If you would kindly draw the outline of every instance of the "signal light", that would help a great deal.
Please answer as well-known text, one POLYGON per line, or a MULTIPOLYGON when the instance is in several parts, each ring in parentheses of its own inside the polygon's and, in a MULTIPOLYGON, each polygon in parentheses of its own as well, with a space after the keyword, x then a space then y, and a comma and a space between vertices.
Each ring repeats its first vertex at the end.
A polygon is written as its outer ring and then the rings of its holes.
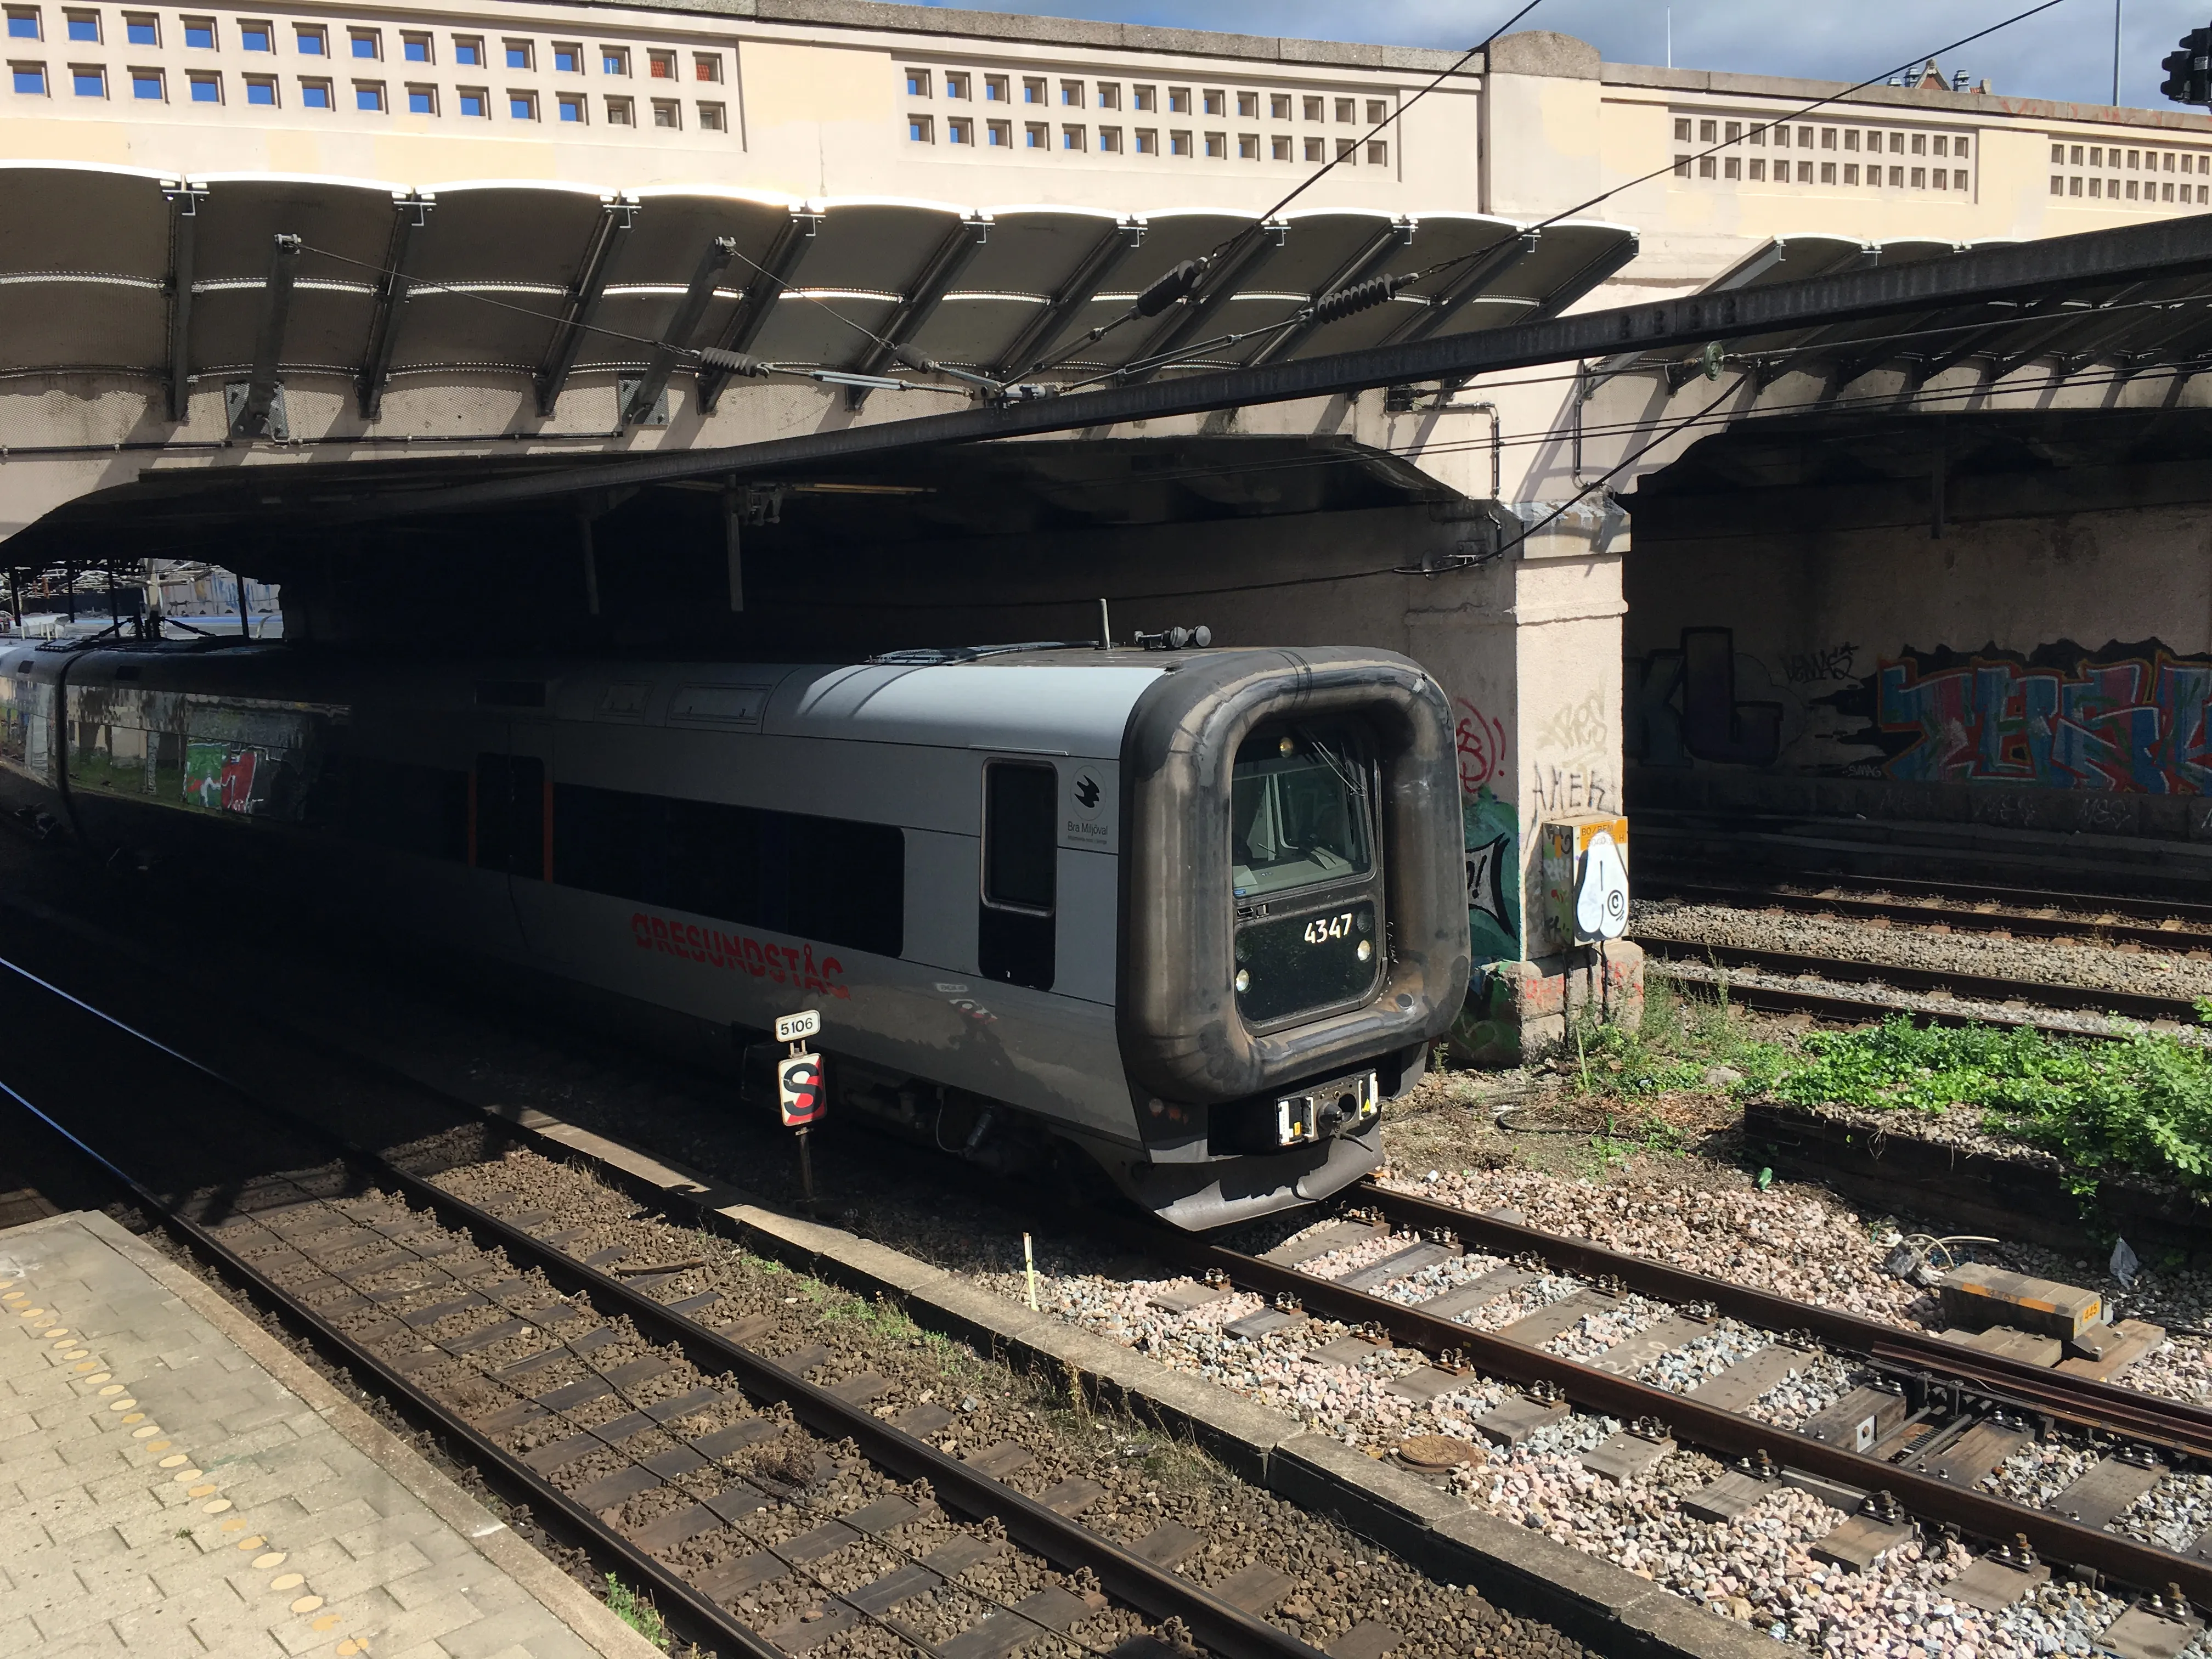
POLYGON ((2160 85, 2161 94, 2176 102, 2195 105, 2212 105, 2212 27, 2193 29, 2179 41, 2179 49, 2166 55, 2161 64, 2167 75, 2160 85))

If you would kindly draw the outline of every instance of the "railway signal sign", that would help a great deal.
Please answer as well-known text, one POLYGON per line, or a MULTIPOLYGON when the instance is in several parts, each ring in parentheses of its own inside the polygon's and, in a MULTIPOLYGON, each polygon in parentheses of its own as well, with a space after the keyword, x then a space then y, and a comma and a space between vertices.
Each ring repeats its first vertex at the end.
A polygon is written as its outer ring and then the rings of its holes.
POLYGON ((794 1044, 793 1052, 778 1063, 778 1086, 783 1125, 803 1132, 825 1115, 826 1105, 822 1082, 819 1054, 799 1050, 794 1044))
POLYGON ((796 1042, 818 1034, 821 1029, 821 1019, 818 1011, 808 1010, 777 1018, 774 1032, 777 1041, 796 1042))
POLYGON ((2167 76, 2160 88, 2163 95, 2174 101, 2193 105, 2212 105, 2212 27, 2196 28, 2180 39, 2179 50, 2166 56, 2161 64, 2167 76))

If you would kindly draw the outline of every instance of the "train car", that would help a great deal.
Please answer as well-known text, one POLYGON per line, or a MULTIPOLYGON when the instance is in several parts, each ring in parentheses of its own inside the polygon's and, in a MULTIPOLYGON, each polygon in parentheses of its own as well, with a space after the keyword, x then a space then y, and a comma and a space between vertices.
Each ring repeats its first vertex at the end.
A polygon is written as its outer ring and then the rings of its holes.
POLYGON ((775 1016, 815 1007, 838 1107, 1005 1171, 1096 1169, 1142 1208, 1183 1228, 1208 1228, 1323 1198, 1378 1165, 1383 1103, 1413 1085, 1465 996, 1470 954, 1448 704, 1432 679, 1401 656, 1356 650, 1011 648, 903 653, 856 665, 687 661, 403 662, 272 644, 202 641, 0 649, 0 767, 42 790, 46 809, 91 846, 230 872, 422 951, 481 959, 538 995, 567 998, 644 1038, 729 1060, 762 1054, 775 1016))

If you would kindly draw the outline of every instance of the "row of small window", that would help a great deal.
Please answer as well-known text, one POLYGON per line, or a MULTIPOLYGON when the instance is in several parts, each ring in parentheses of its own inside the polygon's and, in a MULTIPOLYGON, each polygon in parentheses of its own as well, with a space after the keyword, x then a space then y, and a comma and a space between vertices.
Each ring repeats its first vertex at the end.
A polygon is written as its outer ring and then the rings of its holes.
POLYGON ((2212 173, 2212 150, 2124 149, 2120 147, 2054 143, 2051 147, 2051 165, 2119 170, 2212 173))
MULTIPOLYGON (((1058 128, 1059 149, 1065 152, 1098 154, 1188 156, 1197 155, 1201 143, 1206 158, 1228 159, 1232 136, 1223 132, 1168 131, 1164 152, 1161 132, 1152 129, 1091 128, 1082 125, 1066 125, 1058 128)), ((970 118, 951 117, 943 122, 944 141, 951 145, 1051 150, 1055 131, 1049 123, 1023 123, 1018 147, 1014 122, 986 120, 981 126, 970 118)), ((1261 160, 1263 141, 1272 161, 1293 161, 1297 142, 1290 136, 1242 134, 1234 137, 1237 159, 1261 160)), ((1356 166, 1363 151, 1368 166, 1388 167, 1389 159, 1387 140, 1335 139, 1335 159, 1341 163, 1356 166)), ((929 115, 913 114, 908 118, 910 142, 927 145, 938 142, 938 121, 929 115)), ((1328 160, 1328 140, 1309 137, 1302 141, 1304 161, 1317 163, 1328 160)))
MULTIPOLYGON (((186 15, 178 20, 186 49, 215 51, 219 46, 217 19, 186 15)), ((127 44, 156 48, 161 45, 161 20, 156 15, 126 12, 124 15, 127 44)), ((105 39, 100 12, 68 9, 64 12, 68 40, 98 44, 105 39)), ((240 48, 247 52, 275 52, 276 26, 266 21, 244 20, 235 22, 240 48)), ((354 59, 381 61, 386 53, 382 29, 354 27, 346 32, 349 54, 354 59)), ((328 57, 331 50, 328 30, 321 24, 294 23, 294 46, 300 56, 328 57)), ((451 36, 452 63, 459 67, 484 67, 489 61, 486 40, 481 36, 451 36)), ((44 40, 43 19, 38 8, 9 8, 6 15, 9 38, 44 40)), ((585 74, 588 54, 582 42, 553 42, 550 62, 556 73, 585 74)), ((401 61, 420 64, 438 62, 434 38, 429 33, 399 32, 401 61)), ((538 66, 537 42, 512 37, 498 43, 506 68, 529 70, 538 66)), ((628 46, 603 45, 597 49, 602 75, 629 76, 633 57, 628 46)), ((654 48, 646 53, 649 78, 679 79, 678 52, 654 48)), ((692 52, 693 79, 718 83, 725 78, 722 53, 692 52)))
MULTIPOLYGON (((169 93, 164 71, 155 67, 127 70, 132 99, 166 102, 169 93)), ((74 65, 68 70, 71 88, 77 97, 104 99, 110 94, 105 66, 74 65)), ((188 72, 188 101, 216 105, 226 102, 224 78, 221 72, 188 72)), ((453 94, 456 112, 464 118, 489 118, 498 99, 491 88, 462 88, 453 94)), ((302 77, 298 82, 301 107, 327 110, 337 106, 337 91, 331 81, 302 77)), ((47 70, 42 64, 11 64, 14 91, 42 97, 49 94, 47 70)), ((272 76, 240 76, 247 105, 275 106, 281 103, 278 77, 272 76)), ((385 83, 357 81, 350 84, 356 110, 383 113, 391 108, 385 83)), ((402 92, 407 113, 434 116, 441 112, 441 89, 431 86, 406 86, 402 92)), ((539 94, 531 90, 512 90, 504 94, 510 118, 531 121, 540 119, 539 94)), ((562 94, 556 96, 554 106, 559 122, 581 124, 589 120, 588 100, 584 94, 562 94)), ((604 100, 606 125, 628 127, 637 124, 633 99, 610 95, 604 100)), ((684 124, 680 101, 655 100, 651 104, 653 125, 659 129, 680 129, 684 124)), ((726 131, 726 110, 721 103, 699 103, 696 121, 702 131, 726 131)))
MULTIPOLYGON (((1292 121, 1294 104, 1302 106, 1304 120, 1318 123, 1328 119, 1332 103, 1336 123, 1352 125, 1359 120, 1360 99, 1308 94, 1267 94, 1269 119, 1292 121)), ((979 77, 982 102, 1015 102, 1016 79, 1006 75, 975 76, 966 70, 945 70, 940 76, 944 98, 957 101, 974 99, 979 77)), ((1122 82, 1061 79, 1056 82, 1057 103, 1064 108, 1123 109, 1122 82)), ((1211 116, 1227 116, 1232 94, 1238 118, 1259 119, 1261 93, 1199 88, 1200 112, 1211 116)), ((1035 106, 1054 104, 1054 82, 1048 76, 1025 76, 1019 79, 1020 103, 1035 106)), ((910 68, 904 73, 909 98, 933 98, 940 78, 927 68, 910 68)), ((1129 107, 1139 112, 1160 111, 1161 88, 1153 84, 1131 84, 1129 107)), ((1194 113, 1192 88, 1167 86, 1165 112, 1194 113)), ((1365 125, 1377 126, 1389 117, 1389 99, 1365 99, 1365 125)))
MULTIPOLYGON (((1702 119, 1696 123, 1696 141, 1701 143, 1742 143, 1786 149, 1794 145, 1799 149, 1905 155, 1967 157, 1971 142, 1968 137, 1920 132, 1782 124, 1770 125, 1741 120, 1702 119)), ((1688 118, 1675 118, 1673 134, 1677 143, 1692 142, 1692 121, 1688 118)))
POLYGON ((2085 180, 2081 175, 2050 177, 2051 195, 2119 200, 2206 204, 2212 204, 2212 186, 2179 184, 2178 198, 2174 182, 2130 179, 2124 181, 2118 178, 2105 179, 2091 176, 2085 180))
MULTIPOLYGON (((1677 178, 1691 178, 1693 166, 1698 178, 1768 182, 1770 164, 1763 159, 1720 158, 1717 173, 1715 156, 1675 155, 1673 172, 1677 178)), ((1893 166, 1887 169, 1888 188, 1966 191, 1972 187, 1967 170, 1893 166)), ((1818 163, 1817 183, 1826 185, 1856 186, 1862 184, 1862 167, 1857 164, 1830 162, 1818 163)), ((1771 162, 1771 183, 1815 184, 1815 162, 1796 161, 1794 180, 1791 161, 1778 159, 1771 162)), ((1884 186, 1884 167, 1872 163, 1863 168, 1863 184, 1869 188, 1884 186)))

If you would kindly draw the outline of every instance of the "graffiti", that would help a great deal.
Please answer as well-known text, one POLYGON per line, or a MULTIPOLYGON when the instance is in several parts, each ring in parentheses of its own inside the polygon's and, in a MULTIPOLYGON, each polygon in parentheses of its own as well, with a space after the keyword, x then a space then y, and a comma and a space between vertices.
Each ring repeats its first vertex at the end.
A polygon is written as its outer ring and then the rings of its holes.
POLYGON ((1531 826, 1547 817, 1565 812, 1616 811, 1617 799, 1601 766, 1587 762, 1569 766, 1532 764, 1528 802, 1531 826))
POLYGON ((1540 734, 1540 742, 1549 750, 1579 753, 1606 749, 1609 733, 1602 691, 1595 690, 1580 702, 1561 708, 1546 723, 1540 734))
POLYGON ((1717 626, 1682 629, 1680 649, 1652 652, 1630 678, 1628 752, 1653 765, 1686 766, 1693 760, 1717 764, 1771 765, 1781 753, 1784 708, 1782 702, 1739 699, 1739 668, 1756 670, 1758 665, 1734 653, 1732 629, 1717 626))
POLYGON ((1456 700, 1459 714, 1455 736, 1462 793, 1471 796, 1500 775, 1504 763, 1505 736, 1502 722, 1485 714, 1464 698, 1456 700))
POLYGON ((1520 957, 1518 902, 1521 883, 1515 810, 1486 786, 1481 786, 1462 802, 1469 917, 1474 961, 1511 959, 1520 957))
POLYGON ((1820 681, 1850 680, 1857 678, 1856 658, 1859 647, 1848 642, 1812 653, 1786 655, 1782 661, 1788 683, 1795 686, 1820 681))
POLYGON ((1878 665, 1875 718, 1890 753, 1882 771, 1898 781, 2025 785, 2064 789, 2166 794, 2212 794, 2212 731, 2208 731, 2208 705, 2212 705, 2212 660, 2178 657, 2149 641, 2139 647, 2112 645, 2094 654, 2075 647, 2044 647, 2027 660, 1991 651, 1930 665, 1911 653, 1878 665))

